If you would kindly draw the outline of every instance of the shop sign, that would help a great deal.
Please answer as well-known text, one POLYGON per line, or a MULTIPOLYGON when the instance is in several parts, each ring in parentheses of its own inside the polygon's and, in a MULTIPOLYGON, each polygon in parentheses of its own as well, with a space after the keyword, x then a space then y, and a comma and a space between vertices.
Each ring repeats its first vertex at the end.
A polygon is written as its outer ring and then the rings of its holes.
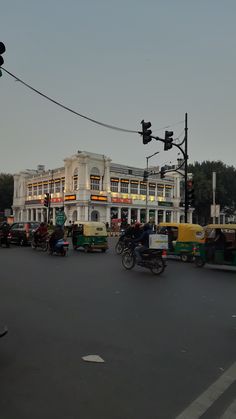
POLYGON ((70 195, 65 195, 64 201, 66 202, 67 201, 72 201, 76 200, 76 195, 74 194, 70 195))
POLYGON ((107 202, 107 196, 97 195, 91 195, 90 198, 92 201, 100 201, 107 202))
POLYGON ((51 200, 51 203, 56 203, 63 202, 63 198, 51 198, 50 202, 51 200))
POLYGON ((126 198, 119 198, 113 197, 112 199, 111 197, 111 202, 114 203, 121 203, 128 204, 132 204, 132 199, 126 198))
POLYGON ((35 199, 33 200, 27 200, 25 201, 25 205, 28 205, 41 204, 43 203, 43 200, 39 199, 35 199))
POLYGON ((171 207, 173 207, 173 202, 158 201, 158 206, 171 207))

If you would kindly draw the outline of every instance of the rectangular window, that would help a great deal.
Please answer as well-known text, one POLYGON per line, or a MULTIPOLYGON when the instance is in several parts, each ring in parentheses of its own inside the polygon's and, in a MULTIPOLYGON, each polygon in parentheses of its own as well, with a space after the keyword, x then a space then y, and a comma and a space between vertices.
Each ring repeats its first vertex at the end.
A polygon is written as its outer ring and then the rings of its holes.
POLYGON ((111 180, 111 192, 118 192, 119 182, 119 180, 111 180))
POLYGON ((138 181, 131 181, 130 192, 133 194, 138 194, 138 181))
POLYGON ((43 185, 43 191, 44 195, 46 193, 48 193, 48 182, 44 182, 43 185))
POLYGON ((155 196, 155 192, 156 186, 157 185, 149 183, 149 195, 151 196, 155 196))
POLYGON ((73 179, 73 189, 76 190, 78 189, 78 175, 75 175, 73 179))
POLYGON ((32 185, 28 185, 28 196, 32 196, 32 185))
POLYGON ((33 195, 36 196, 37 194, 37 185, 34 185, 33 188, 33 195))
POLYGON ((60 193, 61 189, 61 182, 60 181, 56 181, 55 184, 55 191, 56 193, 60 193))
POLYGON ((170 198, 174 197, 173 196, 173 188, 171 187, 167 187, 166 185, 165 192, 165 197, 170 198))
POLYGON ((159 197, 163 197, 164 195, 164 186, 162 185, 157 185, 157 194, 159 197))
POLYGON ((147 184, 143 182, 140 182, 140 194, 142 195, 146 195, 147 193, 147 184))
POLYGON ((91 176, 90 179, 90 189, 93 190, 100 190, 100 176, 91 176))
POLYGON ((38 195, 42 195, 42 183, 40 184, 38 184, 38 195))
POLYGON ((129 181, 122 181, 121 179, 121 193, 128 193, 129 181))

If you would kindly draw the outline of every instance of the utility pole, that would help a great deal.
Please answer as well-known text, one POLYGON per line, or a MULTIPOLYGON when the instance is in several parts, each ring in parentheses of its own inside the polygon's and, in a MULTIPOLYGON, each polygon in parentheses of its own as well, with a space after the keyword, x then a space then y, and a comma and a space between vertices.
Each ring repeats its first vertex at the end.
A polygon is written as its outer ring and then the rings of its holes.
POLYGON ((49 194, 48 209, 48 225, 50 222, 50 217, 51 201, 52 188, 53 182, 53 169, 51 173, 52 174, 51 177, 51 179, 49 187, 49 194))
POLYGON ((148 213, 148 193, 149 191, 148 182, 149 172, 148 174, 149 166, 149 159, 154 156, 160 153, 158 152, 160 151, 156 152, 151 155, 146 157, 146 165, 147 181, 146 198, 146 224, 149 220, 148 213))
POLYGON ((216 188, 216 172, 212 172, 212 184, 213 200, 213 224, 215 224, 216 218, 216 204, 215 200, 216 188))
POLYGON ((184 168, 185 190, 185 223, 189 222, 188 221, 188 181, 187 176, 188 178, 188 146, 187 142, 188 138, 188 116, 186 112, 185 115, 185 153, 184 157, 185 161, 184 168))

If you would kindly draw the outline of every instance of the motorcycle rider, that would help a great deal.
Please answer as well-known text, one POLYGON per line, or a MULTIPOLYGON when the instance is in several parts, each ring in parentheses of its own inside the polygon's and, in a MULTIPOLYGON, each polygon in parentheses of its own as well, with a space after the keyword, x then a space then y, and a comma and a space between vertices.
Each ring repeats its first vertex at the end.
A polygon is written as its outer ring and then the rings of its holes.
POLYGON ((3 240, 5 244, 6 242, 6 246, 9 247, 8 236, 10 229, 10 225, 5 221, 3 221, 0 225, 0 244, 1 246, 3 240))
POLYGON ((56 226, 50 237, 49 242, 49 247, 52 252, 55 246, 58 241, 64 238, 64 230, 62 226, 60 225, 56 225, 56 226))
POLYGON ((136 246, 134 251, 135 253, 136 258, 136 262, 139 263, 142 261, 142 252, 149 248, 149 237, 153 232, 153 231, 150 224, 148 223, 146 223, 143 228, 142 234, 140 236, 133 240, 134 243, 141 243, 141 246, 136 246))
POLYGON ((46 240, 47 234, 48 236, 48 231, 47 224, 43 222, 41 222, 38 228, 35 230, 34 235, 34 240, 36 245, 40 242, 38 241, 42 241, 46 240))

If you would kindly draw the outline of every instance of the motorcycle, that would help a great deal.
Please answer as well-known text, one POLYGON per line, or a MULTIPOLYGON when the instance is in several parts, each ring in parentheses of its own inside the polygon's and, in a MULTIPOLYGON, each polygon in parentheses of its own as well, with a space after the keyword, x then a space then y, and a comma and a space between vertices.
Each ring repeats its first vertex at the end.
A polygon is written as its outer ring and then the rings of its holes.
POLYGON ((35 239, 34 234, 32 240, 31 245, 32 249, 34 249, 41 248, 43 252, 47 251, 47 238, 42 238, 38 237, 37 242, 35 239))
POLYGON ((165 270, 166 266, 166 250, 154 249, 150 249, 148 248, 141 253, 142 260, 138 263, 136 262, 135 247, 135 243, 129 243, 128 247, 124 251, 122 257, 122 264, 125 269, 130 270, 136 265, 152 270, 150 271, 155 275, 160 275, 165 270))
POLYGON ((65 256, 68 254, 69 242, 68 242, 63 239, 59 239, 54 245, 52 249, 49 245, 49 239, 47 242, 47 249, 49 250, 49 254, 51 255, 56 254, 56 255, 65 256))
POLYGON ((115 252, 117 255, 121 255, 126 247, 127 247, 131 239, 130 239, 125 235, 125 231, 122 231, 117 243, 116 244, 115 248, 115 252))

